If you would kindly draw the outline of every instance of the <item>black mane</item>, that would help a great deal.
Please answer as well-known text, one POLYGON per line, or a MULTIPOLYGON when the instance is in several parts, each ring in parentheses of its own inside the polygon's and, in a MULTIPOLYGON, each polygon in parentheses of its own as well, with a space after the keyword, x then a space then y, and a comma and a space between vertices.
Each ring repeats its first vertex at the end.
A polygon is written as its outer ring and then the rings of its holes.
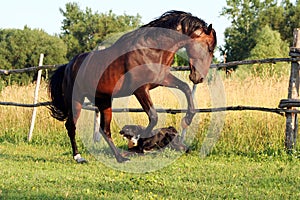
POLYGON ((207 26, 206 22, 199 18, 194 16, 190 13, 185 12, 181 11, 172 10, 165 13, 160 17, 154 20, 147 24, 142 26, 142 28, 145 27, 155 27, 166 28, 174 30, 177 30, 178 26, 181 25, 182 31, 183 34, 190 35, 196 30, 200 28, 206 28, 207 26))
MULTIPOLYGON (((125 34, 117 40, 115 44, 118 44, 124 41, 130 40, 133 46, 135 43, 137 38, 141 36, 146 37, 152 36, 153 37, 158 37, 160 30, 163 34, 167 32, 162 30, 164 28, 179 31, 184 34, 191 37, 192 33, 198 29, 202 28, 206 31, 208 27, 205 21, 194 16, 190 13, 185 12, 181 11, 172 10, 167 12, 166 12, 158 18, 150 22, 131 32, 125 34), (162 29, 155 29, 155 31, 150 31, 149 27, 156 27, 162 29), (146 34, 149 33, 149 35, 146 34)), ((210 48, 215 49, 217 42, 216 33, 213 28, 214 42, 210 48)))

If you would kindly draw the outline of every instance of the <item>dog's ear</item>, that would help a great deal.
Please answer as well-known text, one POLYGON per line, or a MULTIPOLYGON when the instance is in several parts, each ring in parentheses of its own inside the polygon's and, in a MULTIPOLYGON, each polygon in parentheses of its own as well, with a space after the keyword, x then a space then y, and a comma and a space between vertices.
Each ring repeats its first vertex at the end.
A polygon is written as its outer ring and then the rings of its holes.
POLYGON ((122 129, 121 129, 119 133, 123 135, 127 133, 130 128, 130 126, 129 125, 125 125, 125 127, 124 125, 122 129))
POLYGON ((178 132, 173 126, 169 126, 168 129, 169 131, 174 133, 178 133, 178 132))

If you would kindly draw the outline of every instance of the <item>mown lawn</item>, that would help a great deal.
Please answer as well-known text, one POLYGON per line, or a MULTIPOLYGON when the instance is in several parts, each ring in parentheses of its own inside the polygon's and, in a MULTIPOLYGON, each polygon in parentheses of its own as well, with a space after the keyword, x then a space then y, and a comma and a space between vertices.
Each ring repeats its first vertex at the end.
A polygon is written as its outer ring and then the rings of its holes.
MULTIPOLYGON (((47 146, 23 143, 17 144, 2 142, 0 146, 0 199, 7 199, 300 199, 300 170, 299 159, 294 156, 282 155, 273 157, 265 155, 248 156, 228 155, 213 155, 203 158, 199 157, 197 151, 183 155, 166 167, 157 171, 144 173, 132 173, 124 172, 107 167, 87 152, 82 154, 89 160, 89 164, 77 164, 72 160, 68 146, 47 146)), ((151 159, 148 155, 142 159, 151 159)), ((140 158, 133 157, 132 160, 140 158)))

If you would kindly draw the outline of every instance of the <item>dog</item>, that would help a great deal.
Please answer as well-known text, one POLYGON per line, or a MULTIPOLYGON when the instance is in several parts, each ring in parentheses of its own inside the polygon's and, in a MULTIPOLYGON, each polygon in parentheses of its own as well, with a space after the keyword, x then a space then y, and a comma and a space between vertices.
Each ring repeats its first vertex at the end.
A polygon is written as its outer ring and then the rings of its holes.
POLYGON ((124 138, 128 140, 128 151, 136 153, 142 153, 142 154, 148 151, 156 150, 160 150, 168 146, 172 149, 179 151, 188 151, 188 148, 182 143, 181 138, 177 131, 174 127, 170 126, 166 128, 162 128, 156 129, 152 131, 150 137, 146 138, 142 138, 140 135, 142 134, 145 129, 144 127, 137 125, 125 125, 120 132, 120 133, 124 138))

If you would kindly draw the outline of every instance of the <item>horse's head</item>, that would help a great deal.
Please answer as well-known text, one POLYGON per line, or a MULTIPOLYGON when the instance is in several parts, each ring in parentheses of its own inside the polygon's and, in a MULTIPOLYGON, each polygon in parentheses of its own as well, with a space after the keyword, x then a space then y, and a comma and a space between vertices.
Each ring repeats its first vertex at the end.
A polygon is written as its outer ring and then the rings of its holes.
POLYGON ((213 29, 211 24, 207 27, 199 28, 192 33, 190 37, 191 37, 185 46, 189 59, 189 63, 191 72, 189 77, 191 81, 195 84, 202 83, 207 74, 213 57, 213 53, 217 42, 215 30, 213 29))

